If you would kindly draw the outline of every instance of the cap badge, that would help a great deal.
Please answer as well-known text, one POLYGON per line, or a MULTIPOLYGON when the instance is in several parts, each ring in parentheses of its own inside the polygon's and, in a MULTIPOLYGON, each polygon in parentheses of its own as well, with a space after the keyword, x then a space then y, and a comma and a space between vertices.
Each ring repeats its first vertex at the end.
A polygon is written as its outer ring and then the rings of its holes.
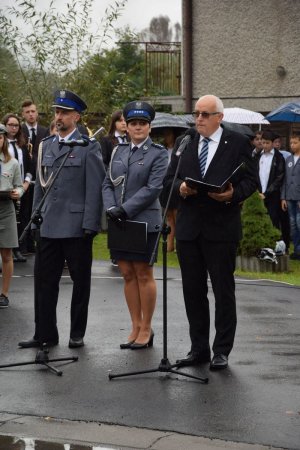
POLYGON ((142 103, 140 102, 136 102, 135 106, 136 106, 137 109, 141 109, 142 105, 142 103))
POLYGON ((66 96, 66 92, 63 90, 60 91, 60 96, 61 98, 65 98, 66 96))

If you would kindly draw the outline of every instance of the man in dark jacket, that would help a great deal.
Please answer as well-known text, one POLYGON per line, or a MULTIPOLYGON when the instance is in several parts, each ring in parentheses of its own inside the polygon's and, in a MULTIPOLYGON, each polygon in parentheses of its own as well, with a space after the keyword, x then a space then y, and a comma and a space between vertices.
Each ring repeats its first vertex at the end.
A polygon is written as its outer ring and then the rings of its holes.
MULTIPOLYGON (((236 327, 236 312, 234 275, 236 252, 241 233, 240 204, 256 190, 256 164, 251 155, 252 151, 249 139, 240 134, 227 130, 220 125, 223 117, 223 103, 218 97, 207 95, 198 100, 195 107, 196 132, 181 157, 181 162, 174 189, 180 194, 176 226, 176 234, 177 250, 182 276, 184 300, 190 328, 191 349, 186 358, 177 361, 179 366, 200 364, 210 361, 210 350, 209 337, 210 323, 207 280, 209 274, 215 298, 215 322, 216 334, 212 347, 214 354, 210 364, 211 370, 224 369, 228 364, 228 356, 233 346, 236 327), (186 177, 220 186, 242 162, 244 167, 236 174, 223 192, 215 193, 189 187, 186 177)), ((172 157, 165 181, 166 190, 170 187, 177 167, 178 157, 175 153, 172 157)))

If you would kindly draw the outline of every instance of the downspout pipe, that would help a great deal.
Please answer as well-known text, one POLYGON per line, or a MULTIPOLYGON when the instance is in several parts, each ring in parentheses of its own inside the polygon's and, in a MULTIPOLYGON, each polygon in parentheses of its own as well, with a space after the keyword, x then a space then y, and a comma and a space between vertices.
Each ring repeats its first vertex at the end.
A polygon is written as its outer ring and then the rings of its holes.
POLYGON ((183 90, 185 98, 185 113, 192 113, 193 103, 193 86, 192 59, 192 24, 193 0, 182 0, 182 6, 183 28, 183 68, 184 74, 183 78, 184 82, 183 86, 183 90))

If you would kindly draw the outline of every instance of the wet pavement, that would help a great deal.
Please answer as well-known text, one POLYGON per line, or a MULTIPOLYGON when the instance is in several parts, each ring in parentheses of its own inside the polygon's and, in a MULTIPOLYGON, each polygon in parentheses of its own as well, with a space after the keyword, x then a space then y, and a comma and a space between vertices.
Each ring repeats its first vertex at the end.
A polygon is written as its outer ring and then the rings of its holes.
MULTIPOLYGON (((229 360, 229 370, 218 372, 209 372, 208 365, 180 370, 193 375, 210 378, 207 385, 183 376, 158 372, 109 380, 108 374, 149 369, 157 369, 163 356, 162 268, 155 268, 158 290, 158 301, 153 324, 155 335, 153 348, 137 352, 119 349, 119 343, 126 340, 129 328, 128 312, 123 296, 123 284, 118 271, 107 262, 94 261, 93 275, 88 327, 83 348, 71 351, 67 346, 69 337, 69 307, 72 284, 66 270, 61 283, 58 311, 59 345, 50 350, 49 357, 78 356, 78 361, 52 363, 64 372, 62 377, 57 377, 46 368, 36 364, 0 369, 0 450, 20 449, 29 450, 102 448, 167 450, 184 449, 255 449, 273 448, 300 449, 300 287, 266 281, 237 279, 238 325, 235 346, 229 360)), ((10 308, 0 311, 1 364, 35 361, 36 349, 18 350, 17 341, 33 336, 33 284, 32 269, 33 257, 29 257, 28 263, 16 265, 10 293, 10 308)), ((175 269, 168 269, 168 356, 171 363, 188 352, 190 343, 182 295, 180 272, 175 269)), ((210 289, 209 298, 214 299, 210 289)))

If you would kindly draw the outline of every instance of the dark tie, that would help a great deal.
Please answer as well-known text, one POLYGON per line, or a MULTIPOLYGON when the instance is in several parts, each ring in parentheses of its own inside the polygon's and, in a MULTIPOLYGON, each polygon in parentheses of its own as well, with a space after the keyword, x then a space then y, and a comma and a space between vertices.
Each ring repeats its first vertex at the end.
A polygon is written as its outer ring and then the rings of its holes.
POLYGON ((121 139, 123 143, 126 143, 127 142, 126 135, 122 135, 124 136, 120 136, 121 139))
POLYGON ((59 140, 59 150, 61 150, 63 148, 64 144, 62 144, 66 141, 64 139, 60 139, 62 140, 59 140))
POLYGON ((31 143, 33 147, 35 145, 36 137, 35 128, 31 128, 31 133, 32 131, 31 138, 31 143))
POLYGON ((131 150, 131 154, 134 154, 137 149, 138 151, 138 146, 133 146, 131 150))
POLYGON ((200 170, 202 177, 204 176, 205 169, 208 153, 208 146, 210 139, 211 138, 204 138, 202 148, 199 156, 199 160, 200 170))
POLYGON ((16 146, 16 142, 15 144, 16 141, 10 141, 13 147, 14 151, 15 159, 19 160, 18 153, 16 146))

